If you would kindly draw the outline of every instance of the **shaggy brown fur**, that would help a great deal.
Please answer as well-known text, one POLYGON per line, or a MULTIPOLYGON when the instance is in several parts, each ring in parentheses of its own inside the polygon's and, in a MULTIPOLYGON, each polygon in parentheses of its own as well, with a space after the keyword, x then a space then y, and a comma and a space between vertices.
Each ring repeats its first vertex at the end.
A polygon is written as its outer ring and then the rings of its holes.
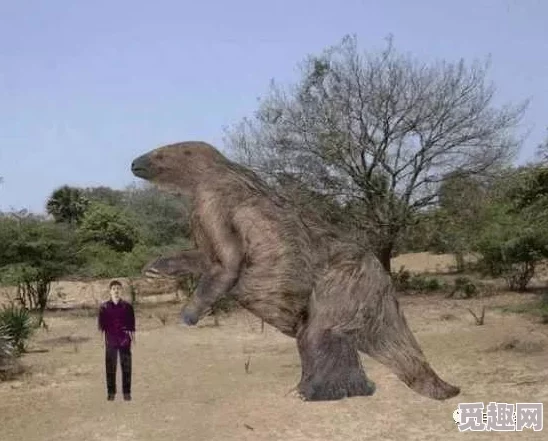
POLYGON ((155 278, 176 278, 183 275, 189 274, 200 275, 207 269, 207 262, 202 252, 197 250, 186 250, 170 255, 162 256, 148 263, 143 269, 143 273, 146 277, 155 278))
POLYGON ((132 165, 132 173, 171 191, 181 193, 190 198, 192 207, 192 230, 196 249, 157 259, 145 268, 145 274, 157 276, 174 276, 186 272, 202 274, 196 292, 182 313, 185 324, 196 324, 218 299, 231 292, 240 304, 288 336, 296 338, 302 364, 302 377, 297 389, 306 400, 326 400, 374 393, 375 386, 366 376, 361 364, 358 349, 388 366, 411 388, 421 394, 436 399, 447 399, 458 394, 460 389, 441 380, 428 364, 399 307, 390 278, 374 256, 310 214, 297 212, 288 202, 268 188, 254 173, 230 161, 210 145, 200 142, 185 142, 158 148, 136 159, 132 165))

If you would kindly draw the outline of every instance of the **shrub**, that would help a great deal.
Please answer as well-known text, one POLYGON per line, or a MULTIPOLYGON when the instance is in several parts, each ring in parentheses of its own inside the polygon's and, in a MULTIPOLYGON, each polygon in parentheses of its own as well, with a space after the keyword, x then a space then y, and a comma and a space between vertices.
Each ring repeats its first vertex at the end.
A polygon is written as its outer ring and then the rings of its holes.
POLYGON ((510 290, 521 291, 525 290, 535 273, 536 267, 541 260, 548 256, 548 239, 538 232, 532 231, 528 231, 515 236, 507 238, 493 236, 484 238, 478 245, 482 257, 481 261, 484 272, 487 272, 491 276, 504 278, 510 290))
POLYGON ((78 265, 79 261, 75 237, 71 229, 64 225, 29 217, 25 217, 17 219, 8 217, 0 220, 0 237, 2 245, 0 252, 0 283, 15 286, 18 290, 18 299, 21 305, 40 312, 40 320, 47 305, 52 282, 69 273, 78 265))
POLYGON ((12 367, 15 362, 15 352, 12 339, 8 332, 8 327, 5 325, 0 323, 0 381, 12 367))
POLYGON ((81 254, 85 262, 74 275, 86 278, 99 278, 132 277, 139 276, 145 264, 154 258, 171 250, 180 249, 185 248, 185 243, 176 243, 171 247, 149 247, 144 244, 139 243, 129 252, 120 252, 113 249, 103 243, 88 243, 83 246, 81 250, 81 254))
POLYGON ((469 278, 465 277, 457 277, 454 282, 454 292, 463 292, 466 298, 468 298, 476 295, 478 291, 477 287, 469 278))
POLYGON ((402 266, 396 273, 392 273, 392 278, 397 290, 400 291, 406 291, 409 287, 409 282, 411 278, 411 273, 402 266))
POLYGON ((434 277, 430 278, 419 274, 412 275, 409 271, 401 267, 397 273, 392 274, 392 277, 397 290, 402 291, 432 292, 444 289, 444 284, 434 277))
POLYGON ((142 242, 152 246, 161 246, 168 245, 181 238, 189 235, 188 208, 186 201, 182 198, 170 194, 162 191, 150 185, 146 185, 143 187, 135 187, 127 189, 126 193, 126 207, 127 211, 135 221, 135 224, 142 242))
POLYGON ((109 205, 97 203, 91 203, 84 216, 78 231, 78 235, 83 243, 100 243, 106 245, 115 251, 122 252, 130 252, 138 242, 138 233, 131 217, 118 208, 109 205))
POLYGON ((548 292, 544 292, 541 298, 539 310, 540 310, 541 319, 543 324, 548 324, 548 292))
POLYGON ((434 278, 430 278, 425 281, 424 287, 425 286, 425 291, 438 291, 442 289, 442 284, 438 279, 434 278))
MULTIPOLYGON (((500 277, 504 278, 510 290, 525 291, 535 272, 536 268, 539 262, 548 257, 548 224, 543 209, 533 204, 528 209, 518 207, 521 202, 519 198, 515 200, 505 200, 491 203, 486 211, 484 224, 478 235, 475 248, 482 256, 479 263, 483 272, 493 277, 500 277)), ((510 181, 507 185, 513 188, 520 188, 517 184, 510 181)))
POLYGON ((87 243, 81 251, 86 263, 78 270, 77 275, 84 277, 97 278, 130 277, 139 274, 141 269, 145 264, 150 255, 150 251, 140 246, 136 246, 131 252, 119 252, 102 243, 87 243))
POLYGON ((31 316, 28 309, 14 304, 5 305, 0 312, 0 327, 3 331, 4 338, 8 338, 16 354, 19 354, 25 351, 26 342, 31 337, 35 327, 31 316))

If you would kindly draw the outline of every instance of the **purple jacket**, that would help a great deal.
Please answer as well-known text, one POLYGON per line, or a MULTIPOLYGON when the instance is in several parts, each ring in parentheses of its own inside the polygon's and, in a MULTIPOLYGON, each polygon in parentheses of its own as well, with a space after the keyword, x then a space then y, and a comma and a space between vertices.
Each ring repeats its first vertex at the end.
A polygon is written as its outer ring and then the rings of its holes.
POLYGON ((127 348, 131 346, 131 337, 129 332, 135 332, 135 318, 133 306, 129 303, 120 299, 117 305, 111 300, 106 301, 101 305, 98 318, 98 326, 101 331, 105 332, 106 346, 120 348, 127 348))

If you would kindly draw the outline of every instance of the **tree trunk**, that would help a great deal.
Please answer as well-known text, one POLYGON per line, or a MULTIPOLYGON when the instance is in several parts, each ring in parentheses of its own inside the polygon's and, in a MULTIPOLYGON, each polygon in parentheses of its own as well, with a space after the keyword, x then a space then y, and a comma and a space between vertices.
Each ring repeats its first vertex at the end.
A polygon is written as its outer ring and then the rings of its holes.
POLYGON ((391 244, 386 244, 380 248, 377 253, 377 257, 386 271, 391 272, 391 257, 393 249, 393 245, 391 244))
POLYGON ((456 251, 458 252, 455 252, 456 268, 457 273, 463 273, 465 270, 465 268, 464 253, 460 251, 456 251))

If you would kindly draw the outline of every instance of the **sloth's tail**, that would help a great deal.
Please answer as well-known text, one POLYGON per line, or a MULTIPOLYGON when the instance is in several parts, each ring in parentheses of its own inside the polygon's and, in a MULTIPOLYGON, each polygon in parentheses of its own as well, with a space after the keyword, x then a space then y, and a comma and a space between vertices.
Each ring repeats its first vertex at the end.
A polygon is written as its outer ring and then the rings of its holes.
POLYGON ((365 260, 351 259, 340 261, 330 266, 316 286, 311 305, 311 320, 322 327, 326 325, 332 332, 345 334, 356 342, 358 349, 390 368, 407 386, 422 395, 439 400, 447 399, 459 395, 460 389, 442 380, 431 367, 409 327, 405 317, 399 306, 390 277, 375 258, 365 260))
POLYGON ((370 310, 363 311, 364 327, 356 334, 358 347, 362 351, 388 367, 409 387, 420 394, 438 400, 444 400, 460 394, 460 389, 446 382, 439 377, 429 364, 416 339, 412 333, 394 295, 390 292, 385 292, 379 296, 377 305, 370 310))

